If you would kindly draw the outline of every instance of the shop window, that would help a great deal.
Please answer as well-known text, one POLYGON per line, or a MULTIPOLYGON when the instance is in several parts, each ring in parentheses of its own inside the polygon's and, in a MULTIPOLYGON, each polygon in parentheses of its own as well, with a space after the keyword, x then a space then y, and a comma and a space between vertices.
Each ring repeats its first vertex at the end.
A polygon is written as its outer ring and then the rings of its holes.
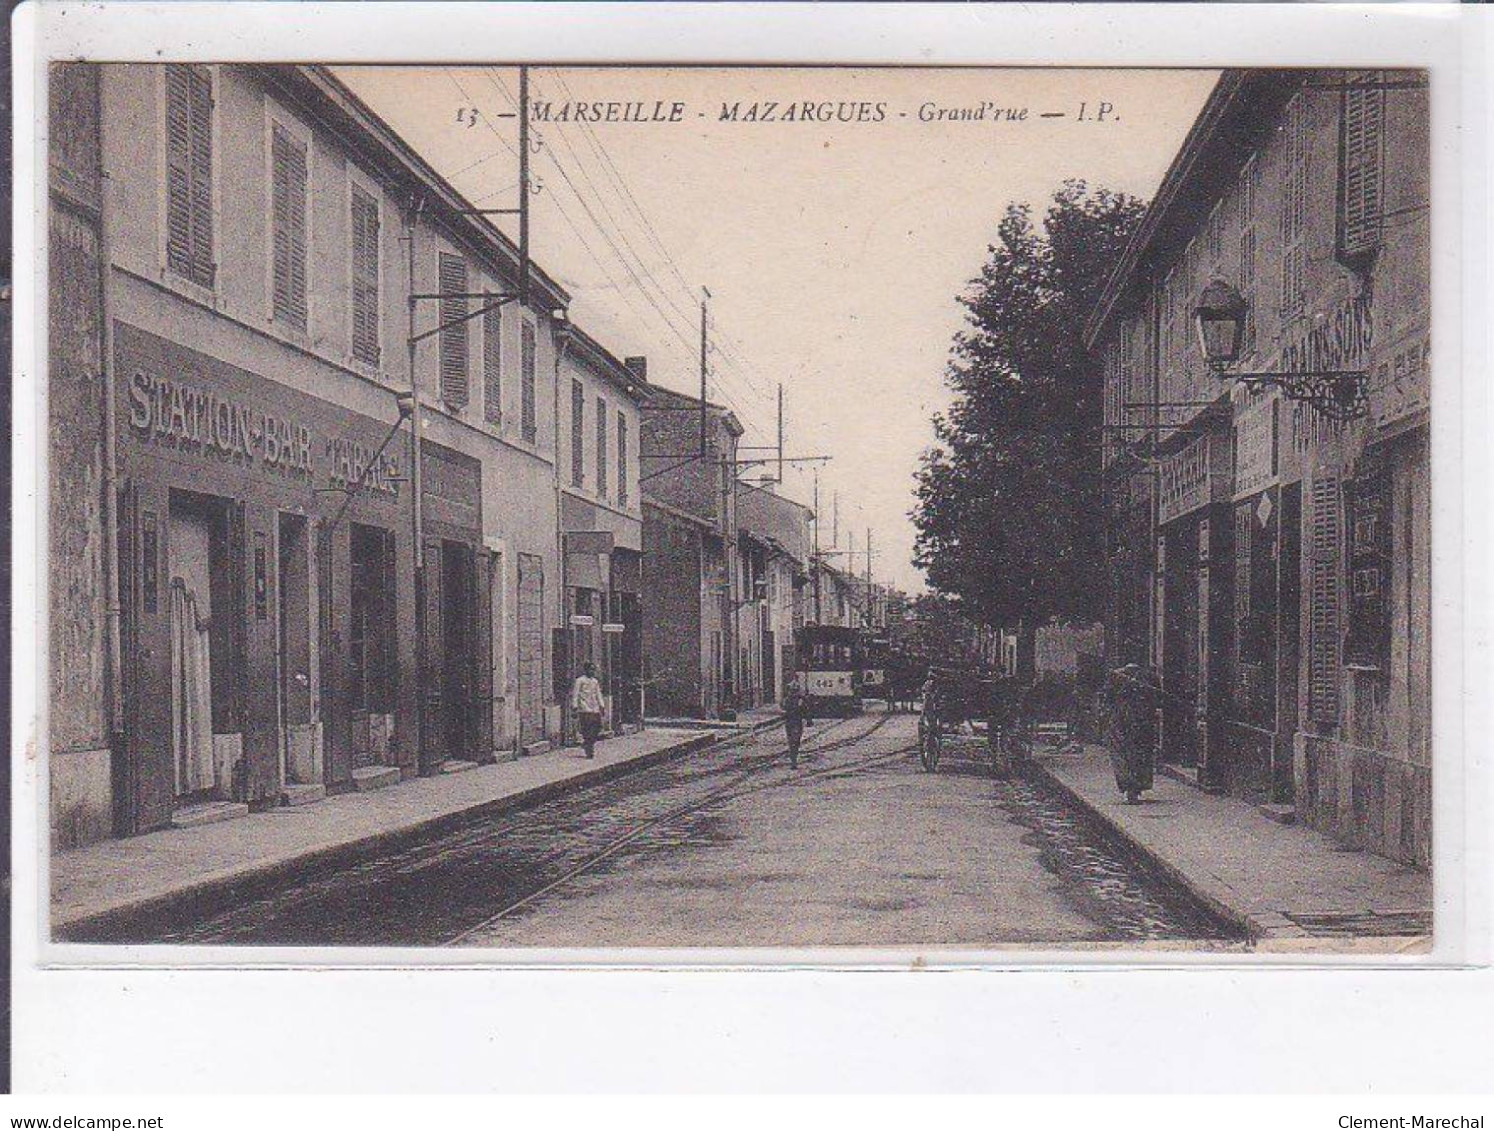
POLYGON ((1349 579, 1349 617, 1346 653, 1348 663, 1355 668, 1388 672, 1390 644, 1390 613, 1389 590, 1391 573, 1390 530, 1390 476, 1381 473, 1355 481, 1348 493, 1349 579))
POLYGON ((469 403, 468 357, 468 322, 464 320, 468 312, 468 275, 466 261, 459 255, 439 253, 438 286, 441 297, 438 302, 440 324, 439 347, 440 393, 442 401, 458 410, 469 403))
POLYGON ((165 68, 166 200, 166 262, 171 271, 194 283, 211 288, 214 282, 212 79, 208 68, 191 65, 169 65, 165 68))
POLYGON ((275 320, 304 331, 307 324, 307 222, 308 154, 306 143, 277 122, 271 125, 273 259, 272 315, 275 320))
POLYGON ((1360 264, 1380 247, 1383 207, 1384 125, 1384 97, 1380 72, 1370 71, 1346 77, 1340 100, 1337 252, 1340 259, 1349 264, 1360 264))
POLYGON ((373 195, 354 183, 350 195, 351 293, 352 315, 352 352, 355 359, 369 365, 378 366, 380 359, 379 308, 379 249, 380 229, 379 202, 373 195))

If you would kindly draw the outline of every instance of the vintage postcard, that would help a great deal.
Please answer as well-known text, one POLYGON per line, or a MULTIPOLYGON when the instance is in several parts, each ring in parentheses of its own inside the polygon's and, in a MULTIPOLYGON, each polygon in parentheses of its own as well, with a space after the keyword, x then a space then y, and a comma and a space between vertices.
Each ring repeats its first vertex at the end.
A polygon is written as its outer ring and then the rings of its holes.
POLYGON ((49 702, 44 740, 48 925, 52 943, 219 948, 417 948, 477 962, 632 951, 972 954, 1385 955, 1427 952, 1433 940, 1432 537, 1431 82, 1417 67, 1037 67, 565 65, 507 57, 488 63, 53 62, 45 74, 49 702))

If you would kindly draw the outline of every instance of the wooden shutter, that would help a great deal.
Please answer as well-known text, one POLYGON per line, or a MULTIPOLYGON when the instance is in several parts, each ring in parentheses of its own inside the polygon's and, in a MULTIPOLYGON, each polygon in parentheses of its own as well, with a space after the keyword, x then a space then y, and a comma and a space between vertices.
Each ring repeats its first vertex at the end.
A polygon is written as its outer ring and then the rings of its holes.
POLYGON ((608 408, 606 400, 599 397, 596 402, 596 492, 600 498, 605 499, 608 495, 609 432, 608 425, 608 408))
POLYGON ((483 372, 484 394, 484 420, 495 425, 501 424, 502 417, 501 330, 502 325, 501 308, 496 307, 487 311, 483 317, 483 372))
POLYGON ((1341 258, 1353 260, 1373 253, 1380 244, 1383 184, 1384 99, 1378 72, 1367 72, 1356 80, 1350 79, 1341 94, 1339 151, 1339 250, 1341 258))
POLYGON ((305 145, 277 123, 272 128, 273 317, 303 331, 307 324, 307 155, 305 145))
POLYGON ((380 228, 379 204, 376 198, 355 185, 351 189, 351 217, 352 352, 356 359, 371 365, 378 365, 380 360, 379 306, 379 250, 380 228))
POLYGON ((1235 558, 1234 581, 1234 613, 1237 655, 1242 659, 1252 658, 1249 644, 1251 609, 1251 580, 1253 508, 1249 501, 1237 505, 1234 516, 1234 546, 1235 558))
POLYGON ((199 285, 212 287, 214 277, 212 194, 212 84, 209 72, 200 66, 168 65, 165 72, 166 194, 166 252, 168 268, 199 285))
POLYGON ((537 440, 536 388, 536 342, 534 326, 526 321, 522 325, 521 376, 521 430, 523 439, 530 444, 537 440))
POLYGON ((468 300, 464 297, 468 289, 468 275, 466 261, 459 255, 439 253, 438 287, 441 297, 438 304, 440 322, 444 328, 439 335, 439 364, 442 401, 454 407, 465 407, 469 401, 468 366, 468 322, 457 320, 468 314, 468 300))
POLYGON ((1310 647, 1309 664, 1309 716, 1324 726, 1334 726, 1338 720, 1338 698, 1340 637, 1339 578, 1341 558, 1341 530, 1339 480, 1335 474, 1320 475, 1312 482, 1311 551, 1309 586, 1310 647))
POLYGON ((493 730, 494 672, 492 598, 495 572, 500 558, 494 553, 485 553, 477 556, 474 562, 474 617, 476 640, 471 656, 474 680, 475 716, 471 723, 470 732, 476 759, 485 762, 491 758, 494 750, 493 730))
POLYGON ((584 484, 584 454, 582 445, 584 440, 584 390, 581 381, 572 379, 571 414, 571 474, 573 486, 580 487, 584 484))
POLYGON ((617 471, 618 479, 617 500, 620 505, 627 505, 629 500, 628 419, 620 410, 617 415, 617 471))
POLYGON ((437 766, 452 754, 447 750, 443 713, 443 674, 445 670, 444 635, 442 631, 443 589, 443 545, 441 539, 426 539, 424 553, 425 560, 422 574, 423 630, 425 653, 423 676, 425 686, 418 691, 425 697, 423 748, 417 752, 423 767, 437 766))

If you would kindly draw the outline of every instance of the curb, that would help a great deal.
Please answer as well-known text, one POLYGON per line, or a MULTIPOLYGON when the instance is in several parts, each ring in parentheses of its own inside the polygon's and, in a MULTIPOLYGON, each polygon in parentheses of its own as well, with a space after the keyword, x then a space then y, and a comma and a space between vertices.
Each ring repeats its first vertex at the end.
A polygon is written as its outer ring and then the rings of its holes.
POLYGON ((1101 823, 1148 867, 1181 889, 1215 915, 1233 924, 1245 933, 1251 944, 1273 937, 1285 937, 1286 932, 1231 904, 1203 886, 1199 881, 1138 840, 1107 815, 1101 808, 1069 786, 1038 760, 1032 759, 1027 762, 1032 771, 1070 803, 1101 823))
POLYGON ((572 791, 605 782, 765 730, 782 721, 774 717, 733 734, 703 733, 629 760, 585 769, 570 777, 532 787, 462 809, 263 865, 251 865, 231 874, 207 878, 179 889, 50 925, 53 942, 133 942, 165 933, 180 917, 205 918, 264 895, 293 878, 303 878, 308 870, 330 871, 349 866, 373 854, 398 850, 471 823, 529 808, 572 791))

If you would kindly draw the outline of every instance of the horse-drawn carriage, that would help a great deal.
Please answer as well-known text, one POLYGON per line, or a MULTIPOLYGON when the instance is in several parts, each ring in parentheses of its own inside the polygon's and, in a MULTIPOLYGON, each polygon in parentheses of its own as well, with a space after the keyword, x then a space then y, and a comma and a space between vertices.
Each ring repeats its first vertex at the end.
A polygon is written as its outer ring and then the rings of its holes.
POLYGON ((958 762, 1002 775, 1011 772, 1031 747, 1021 703, 1023 688, 1016 680, 975 669, 934 668, 925 682, 919 721, 919 758, 926 772, 936 772, 942 762, 958 762))

